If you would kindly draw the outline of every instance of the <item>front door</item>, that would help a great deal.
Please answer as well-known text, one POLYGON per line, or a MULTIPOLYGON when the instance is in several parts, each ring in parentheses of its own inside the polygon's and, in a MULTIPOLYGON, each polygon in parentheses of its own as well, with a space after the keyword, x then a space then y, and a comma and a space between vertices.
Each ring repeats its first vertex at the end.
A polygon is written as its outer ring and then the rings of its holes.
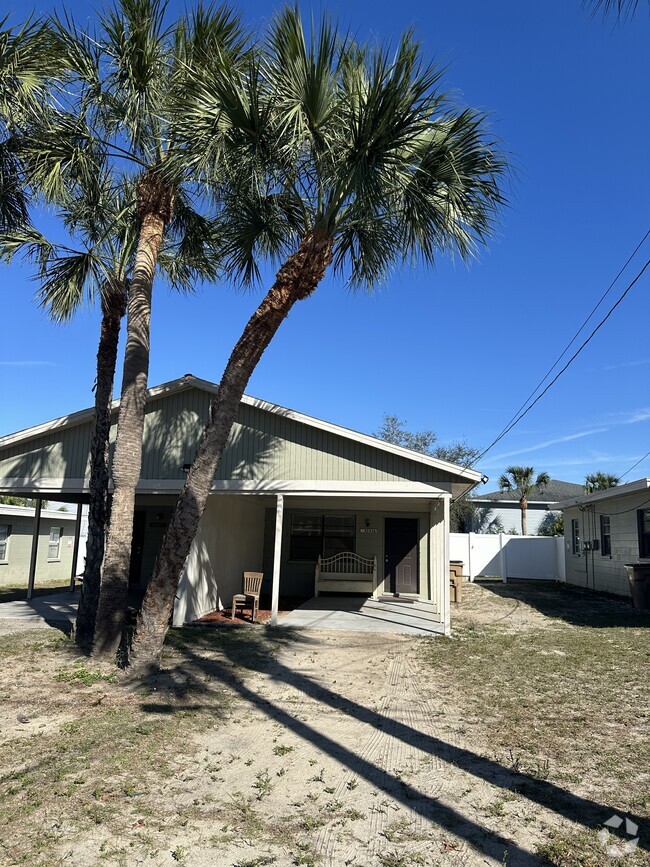
POLYGON ((398 594, 402 593, 413 594, 418 594, 418 520, 414 518, 385 518, 385 579, 391 592, 398 594))

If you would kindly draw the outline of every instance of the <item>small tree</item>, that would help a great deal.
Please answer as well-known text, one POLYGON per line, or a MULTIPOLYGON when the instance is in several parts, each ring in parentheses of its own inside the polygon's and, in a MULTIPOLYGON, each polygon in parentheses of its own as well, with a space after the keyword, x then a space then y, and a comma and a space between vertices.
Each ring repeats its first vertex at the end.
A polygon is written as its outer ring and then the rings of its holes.
POLYGON ((590 494, 598 491, 605 490, 618 485, 620 480, 616 475, 599 472, 598 472, 585 476, 585 493, 590 494))
POLYGON ((535 471, 533 467, 526 467, 512 466, 507 468, 506 473, 500 476, 499 483, 501 492, 512 491, 518 494, 521 512, 521 527, 522 535, 527 535, 527 515, 528 497, 533 490, 537 490, 541 494, 544 487, 550 483, 550 477, 548 473, 541 471, 534 480, 535 471))
POLYGON ((563 513, 548 512, 545 516, 538 529, 538 535, 543 536, 564 536, 564 517, 563 513))

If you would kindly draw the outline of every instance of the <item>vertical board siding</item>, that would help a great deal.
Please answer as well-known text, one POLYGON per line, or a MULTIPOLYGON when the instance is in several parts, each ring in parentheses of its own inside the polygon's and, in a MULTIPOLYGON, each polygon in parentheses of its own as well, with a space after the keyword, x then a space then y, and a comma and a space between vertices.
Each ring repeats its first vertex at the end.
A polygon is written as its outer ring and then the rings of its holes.
MULTIPOLYGON (((437 484, 448 484, 458 477, 435 468, 296 421, 285 416, 244 404, 240 406, 216 478, 220 480, 313 480, 387 482, 408 480, 437 484)), ((152 399, 148 404, 145 421, 141 478, 183 480, 182 465, 192 461, 209 411, 211 394, 196 387, 152 399)), ((91 421, 53 432, 0 450, 0 478, 51 479, 88 477, 91 421)), ((117 415, 115 411, 111 431, 111 444, 115 439, 117 415)))

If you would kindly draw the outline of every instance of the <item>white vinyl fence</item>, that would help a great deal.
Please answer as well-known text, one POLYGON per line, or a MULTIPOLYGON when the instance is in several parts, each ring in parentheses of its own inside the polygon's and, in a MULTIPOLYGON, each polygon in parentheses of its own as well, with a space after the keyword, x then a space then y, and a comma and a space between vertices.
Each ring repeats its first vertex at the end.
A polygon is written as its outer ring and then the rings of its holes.
POLYGON ((463 575, 468 576, 471 581, 480 576, 498 577, 505 581, 509 579, 565 580, 564 537, 514 536, 502 534, 450 533, 450 560, 463 561, 463 575))

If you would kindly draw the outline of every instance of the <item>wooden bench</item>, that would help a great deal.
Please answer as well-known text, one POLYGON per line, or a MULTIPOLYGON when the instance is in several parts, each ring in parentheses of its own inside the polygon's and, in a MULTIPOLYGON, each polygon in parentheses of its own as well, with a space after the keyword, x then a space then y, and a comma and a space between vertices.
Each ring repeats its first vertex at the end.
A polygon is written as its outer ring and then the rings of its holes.
POLYGON ((328 558, 318 557, 315 573, 314 596, 318 596, 320 592, 351 593, 363 593, 374 594, 377 582, 377 557, 365 558, 353 552, 341 552, 328 558))

